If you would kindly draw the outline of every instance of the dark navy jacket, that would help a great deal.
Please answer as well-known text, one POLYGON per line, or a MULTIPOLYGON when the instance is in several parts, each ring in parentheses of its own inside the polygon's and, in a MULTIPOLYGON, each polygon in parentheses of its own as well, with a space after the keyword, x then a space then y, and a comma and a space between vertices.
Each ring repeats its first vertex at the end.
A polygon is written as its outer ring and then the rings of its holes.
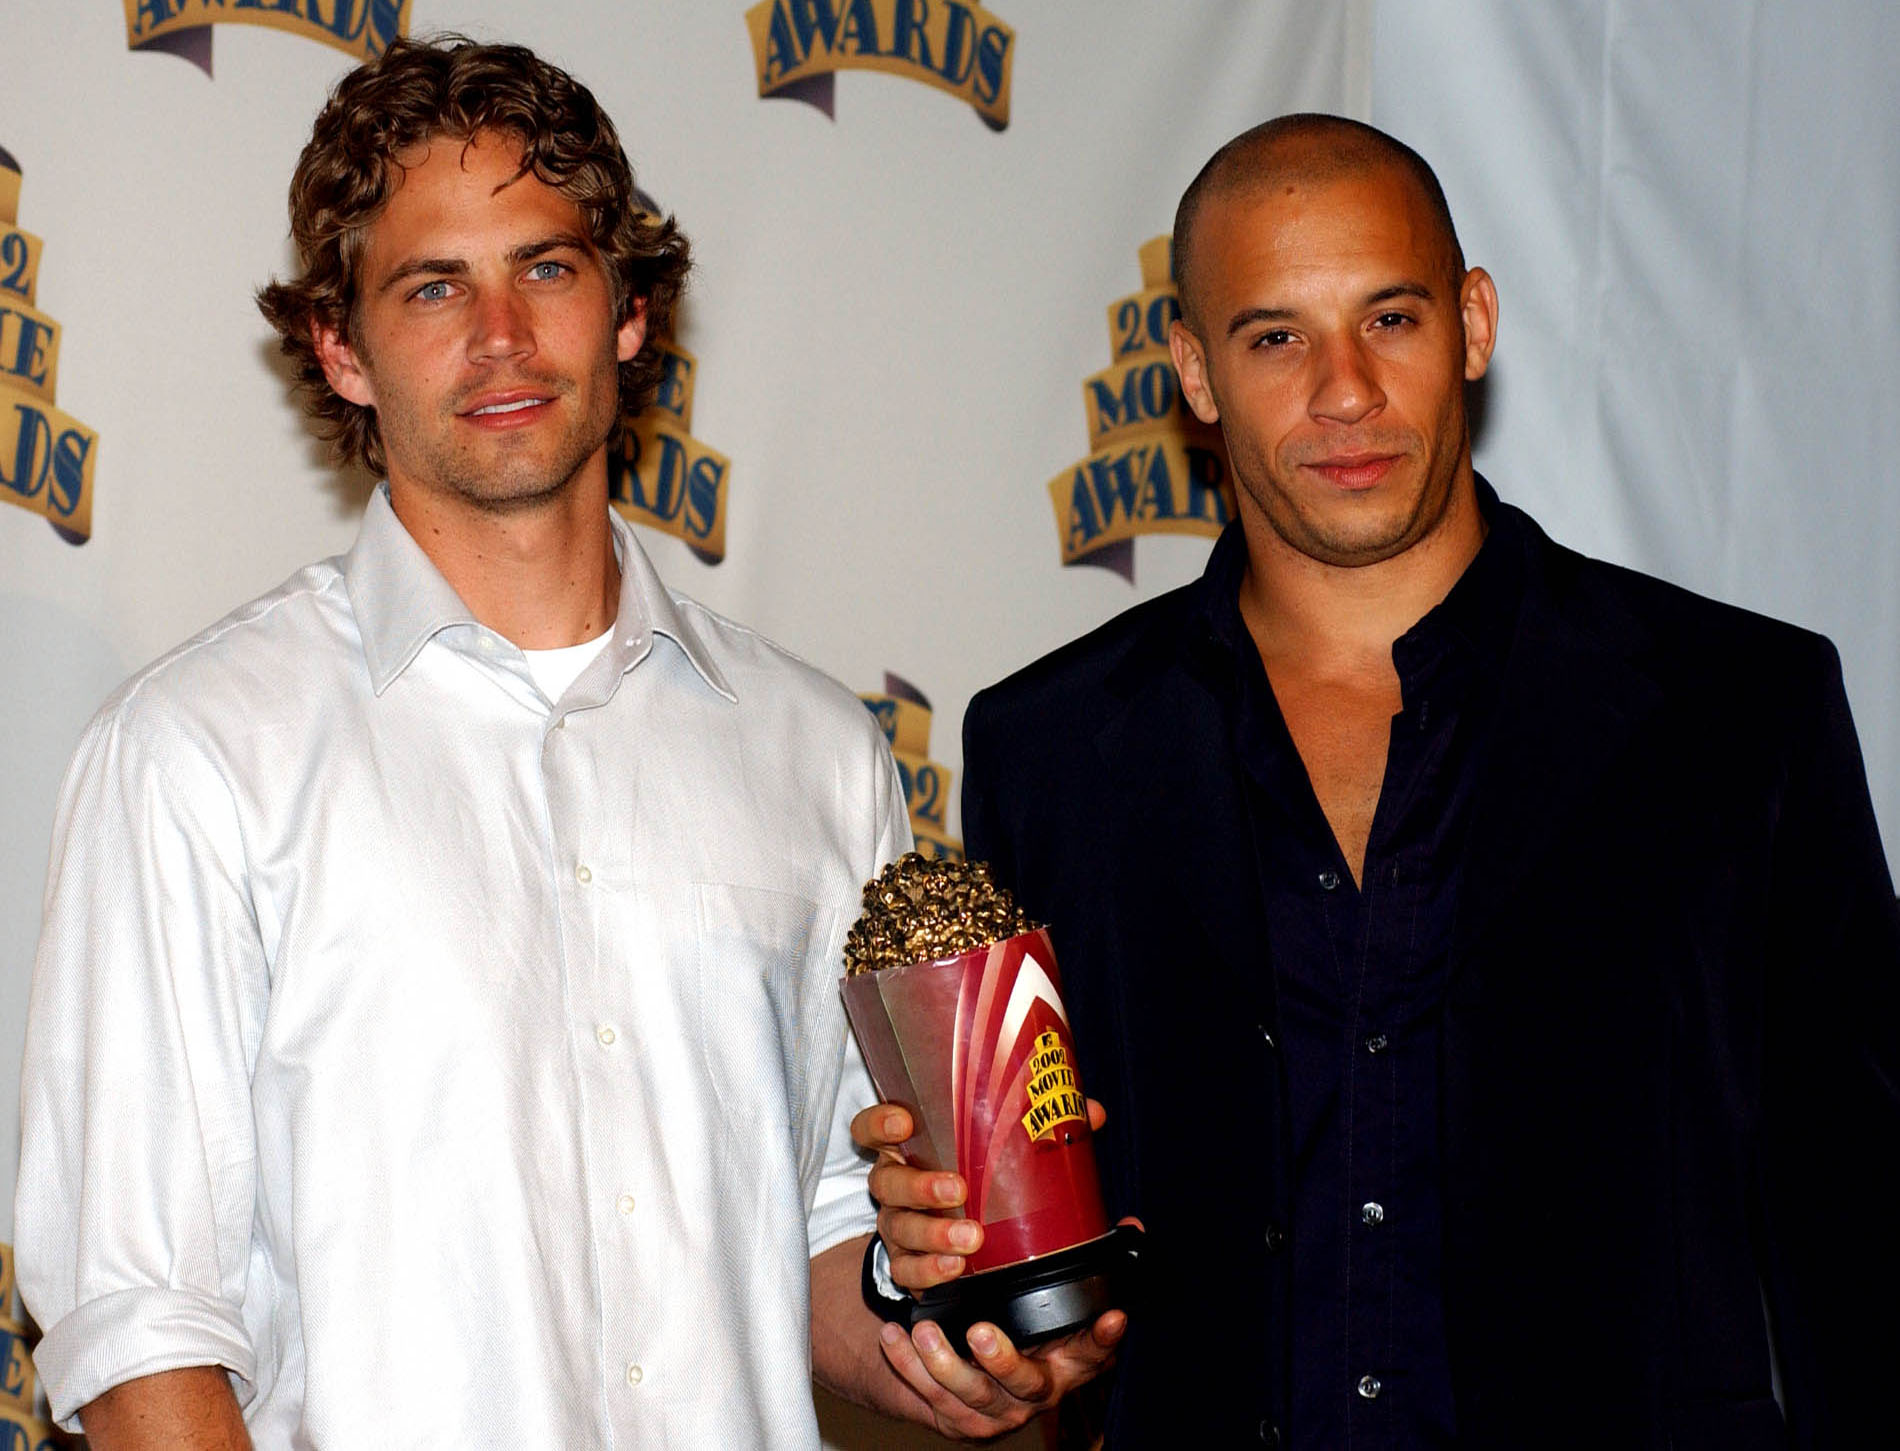
MULTIPOLYGON (((1854 1450, 1896 1444, 1889 1378, 1900 1361, 1900 1250, 1890 1224, 1900 1189, 1900 923, 1833 646, 1820 637, 1565 551, 1509 506, 1524 555, 1524 588, 1475 801, 1439 1025, 1444 1312, 1460 1446, 1638 1451, 1854 1450), (1771 1337, 1782 1379, 1787 1422, 1771 1391, 1771 1337)), ((1132 1321, 1110 1403, 1109 1447, 1283 1445, 1290 1340, 1302 1327, 1289 1301, 1286 1082, 1271 1039, 1277 1012, 1257 863, 1232 737, 1232 681, 1191 586, 1141 605, 976 697, 965 720, 965 841, 1052 931, 1087 1089, 1109 1109, 1100 1151, 1113 1214, 1140 1214, 1153 1239, 1151 1298, 1132 1321)))

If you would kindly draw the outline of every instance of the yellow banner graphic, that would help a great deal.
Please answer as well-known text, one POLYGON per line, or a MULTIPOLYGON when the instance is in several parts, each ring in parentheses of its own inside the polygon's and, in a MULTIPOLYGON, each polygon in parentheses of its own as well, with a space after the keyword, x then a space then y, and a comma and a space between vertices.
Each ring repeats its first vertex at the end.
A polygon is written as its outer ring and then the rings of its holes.
MULTIPOLYGON (((411 0, 123 0, 128 48, 181 49, 176 43, 219 23, 244 23, 283 30, 335 48, 362 62, 380 55, 394 38, 408 35, 411 0)), ((209 50, 201 58, 193 55, 209 73, 209 50)))
POLYGON ((71 1437, 57 1432, 52 1425, 29 1414, 0 1404, 0 1447, 7 1451, 69 1451, 72 1447, 86 1444, 71 1437))
POLYGON ((926 697, 901 677, 886 673, 886 693, 859 695, 889 741, 905 795, 909 818, 918 851, 932 858, 963 860, 962 844, 947 834, 946 823, 953 773, 950 768, 928 757, 932 710, 926 697))
POLYGON ((1151 239, 1138 248, 1138 259, 1144 289, 1173 288, 1171 235, 1163 235, 1151 239))
MULTIPOLYGON (((746 11, 759 96, 789 95, 810 100, 810 84, 841 70, 874 70, 896 75, 940 89, 971 106, 990 128, 1001 131, 1008 125, 1015 32, 973 0, 765 0, 746 11)), ((829 97, 817 103, 829 112, 829 97)))
POLYGON ((42 245, 41 239, 14 226, 9 222, 0 222, 0 302, 14 301, 32 304, 35 299, 38 265, 42 245))
POLYGON ((1218 428, 1200 424, 1186 405, 1168 347, 1169 330, 1179 316, 1178 298, 1170 278, 1171 239, 1162 235, 1137 249, 1144 288, 1110 304, 1107 310, 1111 365, 1084 380, 1082 389, 1089 455, 1049 482, 1062 564, 1095 563, 1133 579, 1132 540, 1155 532, 1216 536, 1234 515, 1233 487, 1223 439, 1218 428))
POLYGON ((618 445, 608 452, 610 501, 625 517, 677 537, 709 564, 724 558, 729 458, 703 445, 660 413, 651 410, 624 422, 618 445))
POLYGON ((0 385, 9 385, 33 393, 50 403, 56 398, 58 353, 61 333, 59 325, 51 318, 22 302, 0 301, 0 385))
POLYGON ((4 148, 0 148, 0 223, 11 225, 18 221, 18 203, 22 179, 19 165, 4 148))
POLYGON ((1048 489, 1054 506, 1063 565, 1085 561, 1104 548, 1145 534, 1170 533, 1216 536, 1233 516, 1232 488, 1224 453, 1189 444, 1172 432, 1155 432, 1093 454, 1049 482, 1048 489))
POLYGON ((0 1317, 0 1405, 30 1414, 35 1408, 35 1379, 25 1326, 9 1317, 0 1317))
POLYGON ((693 388, 697 364, 695 356, 668 340, 660 345, 664 370, 657 392, 653 408, 669 416, 680 430, 691 432, 693 388))
POLYGON ((1223 447, 1218 429, 1201 424, 1188 408, 1178 384, 1178 378, 1169 355, 1151 353, 1133 358, 1084 380, 1083 393, 1090 449, 1097 451, 1156 430, 1173 430, 1202 450, 1217 452, 1223 447))
POLYGON ((95 433, 36 394, 0 382, 0 499, 43 515, 69 542, 80 543, 90 537, 93 484, 98 439, 95 433))
POLYGON ((1029 1077, 1026 1088, 1030 1106, 1020 1121, 1032 1141, 1050 1136, 1063 1122, 1086 1122, 1086 1105, 1065 1045, 1053 1029, 1037 1036, 1029 1065, 1029 1077))

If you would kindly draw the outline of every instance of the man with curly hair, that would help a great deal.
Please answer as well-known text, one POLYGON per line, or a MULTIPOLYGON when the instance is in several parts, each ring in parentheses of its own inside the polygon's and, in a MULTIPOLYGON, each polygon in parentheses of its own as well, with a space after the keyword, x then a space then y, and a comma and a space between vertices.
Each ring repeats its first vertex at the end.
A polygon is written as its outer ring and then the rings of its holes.
POLYGON ((99 1447, 816 1446, 808 1371, 850 1396, 959 1434, 990 1435, 1022 1422, 1105 1361, 1121 1318, 1027 1358, 998 1337, 970 1364, 927 1335, 887 1343, 856 1291, 872 1211, 847 1125, 873 1098, 844 1026, 834 976, 862 882, 909 844, 904 800, 881 736, 851 694, 757 636, 665 588, 608 501, 607 447, 620 418, 650 402, 689 254, 674 224, 644 212, 613 127, 584 87, 523 49, 453 39, 397 45, 338 84, 295 171, 290 215, 303 275, 259 297, 339 453, 383 475, 351 553, 307 568, 132 678, 89 726, 65 783, 30 1009, 16 1234, 22 1290, 46 1333, 37 1360, 56 1416, 99 1447))

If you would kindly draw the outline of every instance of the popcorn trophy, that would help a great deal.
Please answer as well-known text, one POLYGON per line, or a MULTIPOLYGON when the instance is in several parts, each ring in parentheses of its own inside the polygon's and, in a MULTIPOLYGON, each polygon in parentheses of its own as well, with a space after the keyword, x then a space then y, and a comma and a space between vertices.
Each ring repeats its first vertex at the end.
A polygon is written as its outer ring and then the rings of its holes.
POLYGON ((1127 1308, 1143 1236, 1132 1224, 1110 1228, 1103 1208, 1087 1111, 1050 940, 992 880, 987 864, 931 860, 909 852, 865 887, 863 912, 845 940, 844 1003, 880 1098, 907 1108, 915 1131, 902 1150, 912 1167, 958 1172, 968 1185, 965 1205, 943 1213, 981 1222, 986 1236, 961 1277, 913 1296, 884 1294, 874 1282, 867 1256, 863 1294, 873 1310, 907 1328, 932 1319, 959 1353, 968 1355, 965 1334, 979 1320, 998 1325, 1019 1349, 1075 1332, 1112 1307, 1127 1308))

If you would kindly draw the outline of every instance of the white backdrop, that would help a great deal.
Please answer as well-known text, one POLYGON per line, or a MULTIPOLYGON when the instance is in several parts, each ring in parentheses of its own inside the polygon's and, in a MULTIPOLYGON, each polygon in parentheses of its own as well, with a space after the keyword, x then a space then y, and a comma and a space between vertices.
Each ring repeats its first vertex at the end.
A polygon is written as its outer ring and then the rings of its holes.
MULTIPOLYGON (((573 0, 533 6, 496 0, 412 0, 412 33, 449 29, 527 43, 587 81, 619 124, 641 183, 692 236, 699 267, 679 338, 698 360, 691 434, 732 461, 724 563, 709 566, 670 536, 643 536, 670 581, 782 641, 861 692, 895 671, 937 706, 929 754, 955 769, 962 707, 975 689, 1132 603, 1198 573, 1206 541, 1177 535, 1138 541, 1132 582, 1100 568, 1061 568, 1047 482, 1087 452, 1081 381, 1111 362, 1107 305, 1142 288, 1137 248, 1169 227, 1177 194, 1218 143, 1264 116, 1293 108, 1365 113, 1372 0, 1325 6, 1278 0, 1162 5, 1074 0, 989 0, 984 9, 1015 30, 1010 121, 998 132, 950 95, 884 74, 839 72, 830 117, 806 103, 759 97, 743 0, 573 0)), ((80 726, 121 677, 310 559, 348 548, 368 481, 334 474, 303 428, 250 292, 289 267, 284 192, 313 115, 349 58, 285 31, 224 24, 212 31, 212 77, 177 55, 128 51, 124 9, 112 0, 32 5, 12 0, 0 15, 0 143, 23 167, 18 223, 44 241, 36 306, 63 325, 57 404, 99 433, 91 542, 75 549, 25 509, 0 509, 0 1125, 17 1123, 16 1068, 55 790, 80 726)), ((0 1131, 0 1240, 9 1240, 17 1139, 0 1131)), ((843 1444, 912 1445, 833 1410, 829 1432, 843 1444)))
MULTIPOLYGON (((1841 646, 1886 839, 1900 829, 1900 411, 1886 406, 1900 367, 1900 98, 1887 73, 1900 48, 1900 10, 1845 0, 1692 0, 1656 7, 1597 0, 1357 0, 1348 4, 988 0, 1016 35, 1010 125, 994 132, 951 96, 882 74, 839 73, 832 116, 794 101, 758 97, 742 0, 573 0, 530 7, 491 0, 413 0, 413 27, 522 40, 578 72, 619 121, 643 183, 693 236, 700 266, 680 339, 699 359, 691 433, 732 460, 726 561, 714 567, 657 533, 648 548, 674 583, 785 642, 860 691, 896 671, 937 705, 930 754, 954 768, 962 707, 976 687, 1200 567, 1206 543, 1181 536, 1139 540, 1133 584, 1103 569, 1060 568, 1046 482, 1085 452, 1080 380, 1109 363, 1106 305, 1141 288, 1135 249, 1168 227, 1179 190, 1219 141, 1270 113, 1310 107, 1369 117, 1416 145, 1440 170, 1469 255, 1497 276, 1504 312, 1478 458, 1496 484, 1568 543, 1828 632, 1841 646)), ((347 548, 367 481, 334 475, 304 430, 249 292, 286 266, 284 188, 313 114, 348 59, 289 33, 230 25, 215 30, 214 79, 175 55, 129 52, 120 4, 11 2, 0 17, 0 145, 22 163, 19 225, 44 239, 36 307, 64 325, 57 403, 100 434, 92 542, 74 549, 26 510, 0 511, 0 1124, 16 1121, 14 1077, 55 785, 81 723, 124 674, 311 558, 347 548)), ((0 1132, 0 1240, 8 1239, 16 1143, 0 1132)), ((875 1443, 836 1420, 840 1440, 875 1443)))

